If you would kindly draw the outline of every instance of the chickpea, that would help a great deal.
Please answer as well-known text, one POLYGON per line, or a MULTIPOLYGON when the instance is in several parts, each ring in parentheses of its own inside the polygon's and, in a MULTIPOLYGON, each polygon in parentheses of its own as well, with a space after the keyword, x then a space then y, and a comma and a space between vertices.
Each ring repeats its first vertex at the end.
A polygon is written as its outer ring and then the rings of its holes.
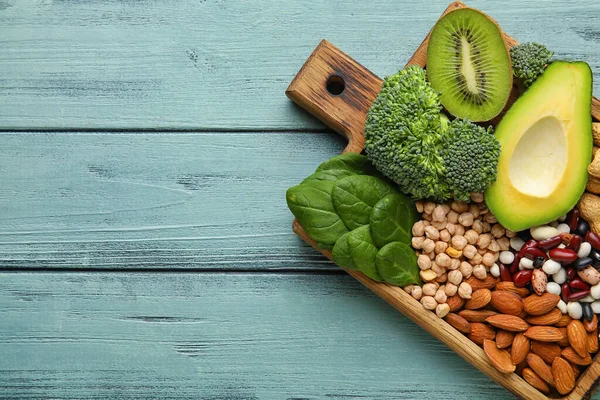
POLYGON ((450 266, 451 262, 451 260, 449 256, 445 253, 441 253, 437 255, 435 260, 437 264, 441 267, 446 268, 450 266))
POLYGON ((459 235, 464 236, 465 232, 465 227, 459 224, 456 225, 455 235, 459 235))
POLYGON ((501 225, 496 223, 496 224, 493 225, 491 229, 491 233, 496 239, 500 238, 505 235, 505 230, 501 225))
POLYGON ((497 242, 496 240, 492 240, 489 246, 488 247, 489 250, 493 252, 498 252, 500 251, 500 247, 497 242))
POLYGON ((430 239, 436 241, 439 239, 439 233, 438 229, 433 226, 427 226, 425 229, 425 236, 430 239))
POLYGON ((422 220, 415 223, 412 228, 412 233, 413 237, 416 236, 424 236, 425 234, 425 229, 426 227, 423 220, 422 220))
POLYGON ((439 277, 446 272, 445 268, 439 266, 435 261, 432 265, 431 269, 434 273, 435 271, 436 276, 439 277))
POLYGON ((470 259, 474 257, 477 252, 477 250, 473 245, 469 244, 463 249, 463 254, 466 258, 470 259))
POLYGON ((481 265, 478 265, 473 268, 473 275, 477 278, 482 280, 486 278, 487 276, 487 272, 485 266, 481 265))
POLYGON ((508 237, 504 236, 496 240, 497 243, 500 249, 500 251, 505 251, 509 250, 510 246, 510 242, 508 237))
POLYGON ((422 289, 423 295, 432 296, 434 296, 437 291, 438 287, 438 285, 434 283, 427 283, 423 285, 422 289))
POLYGON ((516 232, 508 230, 505 230, 505 234, 508 239, 512 238, 516 236, 516 232))
POLYGON ((424 213, 423 212, 422 217, 423 220, 431 222, 432 221, 432 217, 431 214, 428 214, 424 213))
POLYGON ((423 281, 428 282, 432 281, 437 278, 437 277, 436 273, 431 270, 433 269, 428 269, 430 270, 424 270, 420 271, 420 276, 423 281))
POLYGON ((450 311, 450 307, 448 304, 444 303, 442 304, 438 304, 435 310, 436 314, 439 318, 443 318, 448 315, 450 311))
POLYGON ((431 268, 432 261, 431 263, 431 261, 427 255, 422 254, 420 255, 419 255, 417 259, 417 263, 419 267, 421 270, 425 270, 431 268))
POLYGON ((421 287, 417 285, 415 285, 410 294, 414 299, 419 300, 422 298, 423 292, 421 287))
POLYGON ((490 267, 495 263, 496 259, 495 255, 492 253, 488 252, 484 254, 482 258, 482 264, 489 268, 490 267))
POLYGON ((455 224, 459 222, 458 221, 459 214, 453 210, 452 209, 449 213, 448 211, 447 218, 448 222, 455 224))
POLYGON ((447 229, 444 229, 440 231, 440 240, 442 240, 444 242, 449 242, 451 238, 451 235, 447 229))
POLYGON ((460 225, 467 227, 470 227, 473 223, 474 215, 470 212, 466 212, 459 215, 459 221, 460 225))
POLYGON ((490 233, 480 234, 477 242, 477 246, 481 249, 486 249, 490 244, 492 239, 492 235, 488 234, 490 233))
POLYGON ((446 221, 442 222, 431 221, 431 225, 434 227, 439 230, 447 229, 446 228, 448 223, 446 221))
POLYGON ((467 279, 471 277, 473 269, 473 266, 468 262, 461 262, 460 268, 459 269, 462 275, 467 279))
POLYGON ((453 270, 455 270, 459 268, 461 263, 460 259, 456 258, 453 258, 449 267, 448 268, 448 269, 453 270))
POLYGON ((426 201, 424 204, 424 213, 427 214, 432 214, 434 209, 435 209, 436 205, 434 202, 430 201, 426 201))
POLYGON ((434 251, 435 247, 435 243, 432 239, 428 238, 424 240, 422 244, 422 248, 425 253, 429 253, 434 251))
POLYGON ((458 286, 462 281, 463 277, 463 275, 460 270, 453 270, 449 272, 448 273, 448 282, 450 282, 450 283, 458 286))
POLYGON ((450 234, 451 236, 455 235, 456 229, 456 225, 453 223, 449 223, 446 225, 446 229, 450 234))
POLYGON ((435 258, 436 254, 433 250, 432 252, 426 253, 424 254, 426 255, 433 261, 435 258))
POLYGON ((466 245, 468 244, 468 240, 463 236, 453 236, 451 240, 452 247, 453 247, 458 250, 463 250, 466 245))
POLYGON ((473 202, 477 203, 481 203, 485 200, 484 199, 483 193, 479 193, 473 192, 475 193, 471 193, 470 197, 473 202))
POLYGON ((449 297, 454 296, 456 293, 458 289, 458 286, 452 283, 448 282, 445 286, 444 290, 448 298, 449 297))
POLYGON ((470 299, 472 294, 472 287, 466 282, 462 282, 459 287, 458 292, 459 296, 464 299, 470 299))
POLYGON ((459 214, 467 211, 468 209, 468 205, 466 202, 460 201, 453 201, 451 204, 451 209, 459 214))
POLYGON ((485 221, 491 224, 493 224, 497 223, 497 220, 495 216, 491 213, 490 213, 486 215, 484 219, 485 221))
POLYGON ((479 203, 477 204, 480 211, 480 217, 490 212, 485 203, 479 203))
POLYGON ((448 247, 448 243, 441 241, 439 241, 435 243, 434 253, 438 254, 442 253, 446 252, 446 251, 448 247))
POLYGON ((436 309, 437 305, 437 303, 434 298, 435 297, 429 296, 423 296, 420 301, 424 308, 428 310, 432 310, 436 309))
POLYGON ((469 261, 470 264, 474 266, 480 264, 481 264, 482 260, 482 254, 476 253, 469 261))
POLYGON ((447 280, 447 273, 444 273, 440 275, 434 280, 437 282, 441 283, 445 283, 447 280))
POLYGON ((415 285, 413 284, 409 285, 408 285, 404 287, 403 286, 403 290, 407 293, 410 294, 415 285))
POLYGON ((433 220, 434 221, 441 222, 445 222, 446 220, 446 211, 445 211, 443 206, 441 205, 437 205, 434 209, 432 214, 433 220))
POLYGON ((478 248, 478 254, 482 255, 482 256, 486 253, 487 253, 488 250, 485 248, 478 248))
POLYGON ((451 209, 450 205, 445 203, 443 204, 441 204, 441 207, 445 210, 443 211, 447 214, 451 209))
POLYGON ((479 234, 482 234, 483 230, 482 221, 478 219, 476 220, 474 220, 472 227, 471 225, 471 229, 472 229, 479 234))
POLYGON ((482 228, 484 233, 490 232, 491 231, 491 227, 490 223, 484 221, 483 223, 482 221, 482 228))
POLYGON ((418 250, 422 249, 423 242, 425 241, 425 237, 413 237, 411 241, 411 244, 414 249, 418 250))
POLYGON ((471 229, 467 231, 464 236, 468 243, 472 245, 477 243, 479 238, 479 235, 473 230, 471 229))
POLYGON ((424 209, 424 204, 423 200, 419 200, 415 202, 415 205, 418 213, 423 213, 424 209))
POLYGON ((434 298, 439 304, 444 303, 447 301, 447 297, 442 287, 440 287, 435 294, 434 298))

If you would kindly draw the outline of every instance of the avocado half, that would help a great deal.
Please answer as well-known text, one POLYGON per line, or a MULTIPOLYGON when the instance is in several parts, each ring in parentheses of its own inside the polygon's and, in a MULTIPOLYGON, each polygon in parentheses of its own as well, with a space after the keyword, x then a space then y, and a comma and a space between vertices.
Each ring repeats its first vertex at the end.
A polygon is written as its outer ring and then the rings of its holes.
POLYGON ((592 71, 586 62, 555 61, 549 65, 545 71, 511 107, 497 126, 495 134, 501 145, 501 153, 499 158, 497 179, 485 192, 486 203, 501 224, 512 231, 518 231, 553 221, 573 208, 585 190, 587 179, 587 167, 591 160, 593 143, 591 125, 592 71))

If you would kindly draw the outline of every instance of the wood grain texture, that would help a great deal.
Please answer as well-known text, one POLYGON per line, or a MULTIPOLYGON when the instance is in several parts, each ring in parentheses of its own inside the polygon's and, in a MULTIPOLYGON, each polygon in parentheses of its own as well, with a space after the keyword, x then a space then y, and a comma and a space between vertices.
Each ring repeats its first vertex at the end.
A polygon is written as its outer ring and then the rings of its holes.
POLYGON ((471 367, 442 345, 346 275, 250 274, 122 273, 0 273, 0 399, 217 399, 238 400, 261 399, 474 399, 507 398, 508 393, 471 367))
MULTIPOLYGON (((0 125, 2 129, 109 129, 298 129, 322 129, 322 125, 294 106, 281 94, 315 46, 325 37, 379 76, 391 75, 404 65, 447 5, 448 0, 364 1, 268 1, 181 0, 175 3, 159 1, 113 1, 5 0, 0 3, 0 125)), ((492 15, 504 29, 520 41, 538 41, 546 44, 561 57, 586 60, 597 75, 600 70, 600 3, 595 0, 549 0, 536 3, 511 0, 500 2, 475 0, 468 3, 492 15)), ((594 84, 596 95, 600 88, 598 81, 594 84)))
POLYGON ((298 239, 289 229, 290 214, 285 202, 285 191, 313 172, 319 163, 342 151, 345 143, 338 135, 313 133, 241 134, 221 132, 200 134, 0 134, 3 150, 0 165, 0 268, 186 269, 308 269, 331 269, 335 267, 298 239))

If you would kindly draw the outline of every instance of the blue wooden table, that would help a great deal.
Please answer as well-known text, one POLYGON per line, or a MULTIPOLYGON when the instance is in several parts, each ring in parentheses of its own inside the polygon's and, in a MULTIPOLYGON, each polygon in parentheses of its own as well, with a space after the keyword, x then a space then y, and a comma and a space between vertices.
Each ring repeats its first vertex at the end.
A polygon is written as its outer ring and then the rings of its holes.
MULTIPOLYGON (((0 398, 5 399, 449 399, 508 398, 509 394, 324 259, 291 233, 291 215, 284 204, 284 191, 304 178, 322 161, 342 151, 345 142, 285 98, 285 88, 318 42, 325 37, 381 77, 393 73, 406 62, 448 3, 443 0, 310 1, 142 0, 0 0, 0 332, 0 398)), ((516 40, 544 42, 561 57, 586 60, 600 78, 600 3, 596 0, 511 1, 496 2, 479 0, 468 3, 491 14, 516 40)))

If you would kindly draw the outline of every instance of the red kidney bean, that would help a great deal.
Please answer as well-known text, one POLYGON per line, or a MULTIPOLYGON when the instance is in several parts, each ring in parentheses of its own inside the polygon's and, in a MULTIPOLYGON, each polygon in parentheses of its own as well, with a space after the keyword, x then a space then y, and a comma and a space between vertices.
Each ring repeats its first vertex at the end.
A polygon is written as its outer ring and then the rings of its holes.
POLYGON ((550 250, 549 253, 550 258, 556 261, 560 262, 569 263, 575 261, 577 258, 577 253, 570 249, 564 249, 556 248, 550 250))
POLYGON ((587 290, 583 290, 576 292, 572 292, 568 297, 568 301, 576 301, 581 299, 589 295, 590 294, 590 290, 588 288, 587 290))
POLYGON ((528 258, 533 260, 539 257, 543 258, 544 262, 547 258, 547 256, 545 252, 537 248, 533 247, 529 247, 525 249, 524 253, 524 257, 528 258))
POLYGON ((579 248, 582 242, 582 237, 578 235, 574 235, 571 239, 569 243, 566 248, 569 249, 576 251, 578 251, 579 248))
POLYGON ((575 207, 568 215, 567 222, 570 228, 571 232, 573 232, 576 230, 579 218, 579 210, 575 207))
POLYGON ((538 248, 544 250, 548 250, 554 248, 558 246, 562 243, 562 237, 559 235, 552 237, 538 242, 538 248))
POLYGON ((576 269, 571 267, 566 269, 566 275, 568 280, 570 280, 574 278, 576 274, 576 269))
POLYGON ((599 250, 600 250, 600 236, 590 230, 591 231, 588 231, 585 237, 585 239, 594 249, 599 250))
POLYGON ((509 269, 509 271, 511 274, 515 274, 519 271, 518 266, 519 268, 520 256, 519 258, 516 254, 514 260, 509 269))
POLYGON ((508 267, 503 264, 499 264, 500 273, 500 277, 502 281, 511 281, 512 283, 512 277, 511 273, 508 268, 508 267))
POLYGON ((570 280, 569 285, 571 288, 581 290, 586 290, 590 289, 590 285, 585 282, 584 281, 577 277, 570 280))
POLYGON ((538 246, 538 242, 532 239, 528 241, 523 245, 518 254, 519 256, 519 258, 523 258, 526 251, 530 248, 535 248, 538 246))
POLYGON ((561 296, 563 301, 568 302, 569 298, 571 295, 571 291, 570 287, 568 283, 564 283, 561 287, 561 296))
POLYGON ((533 270, 522 270, 513 275, 513 281, 516 287, 525 287, 531 280, 533 272, 533 270))

